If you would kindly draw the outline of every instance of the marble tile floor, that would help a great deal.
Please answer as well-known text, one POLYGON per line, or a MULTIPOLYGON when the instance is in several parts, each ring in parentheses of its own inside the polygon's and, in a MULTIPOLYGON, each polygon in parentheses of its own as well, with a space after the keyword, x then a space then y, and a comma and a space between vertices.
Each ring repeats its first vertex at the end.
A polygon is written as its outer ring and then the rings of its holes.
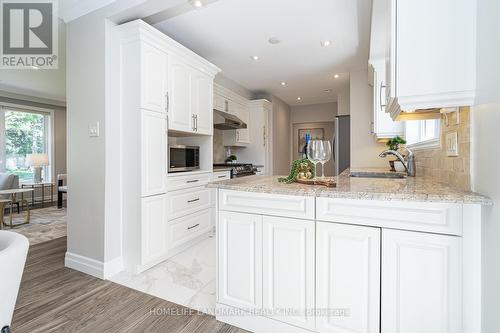
MULTIPOLYGON (((67 212, 66 208, 59 209, 55 206, 50 207, 30 210, 30 223, 28 224, 17 226, 11 229, 9 226, 3 226, 3 230, 16 232, 22 234, 28 238, 30 245, 33 245, 59 238, 67 236, 67 212)), ((16 224, 24 221, 26 211, 21 211, 21 215, 14 212, 13 217, 13 223, 16 224)), ((8 214, 5 214, 5 222, 10 224, 8 214)))
POLYGON ((183 252, 139 274, 134 274, 127 272, 121 272, 109 279, 111 281, 156 297, 206 313, 213 314, 215 310, 216 285, 215 284, 216 267, 215 258, 216 252, 215 237, 210 237, 195 245, 183 252))

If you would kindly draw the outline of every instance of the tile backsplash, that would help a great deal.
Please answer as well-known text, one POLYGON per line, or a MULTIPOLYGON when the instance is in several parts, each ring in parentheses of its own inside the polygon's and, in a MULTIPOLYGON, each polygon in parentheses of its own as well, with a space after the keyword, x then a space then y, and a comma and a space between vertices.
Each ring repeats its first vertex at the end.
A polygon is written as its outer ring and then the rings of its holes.
POLYGON ((213 136, 213 159, 214 163, 223 163, 226 157, 226 151, 224 146, 223 145, 223 132, 222 130, 214 129, 213 136))
POLYGON ((417 176, 429 176, 437 178, 441 181, 464 190, 470 190, 471 186, 470 181, 470 107, 461 107, 459 110, 459 125, 456 124, 456 113, 448 114, 448 122, 443 114, 441 118, 441 146, 438 148, 415 150, 417 176), (458 133, 458 156, 447 156, 446 145, 446 134, 455 131, 458 133))

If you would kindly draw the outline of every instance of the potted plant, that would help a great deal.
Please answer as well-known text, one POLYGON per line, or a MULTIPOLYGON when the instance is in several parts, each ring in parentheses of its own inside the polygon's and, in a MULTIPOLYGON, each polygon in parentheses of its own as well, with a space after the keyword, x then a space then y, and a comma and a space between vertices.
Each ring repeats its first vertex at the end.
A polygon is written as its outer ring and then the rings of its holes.
MULTIPOLYGON (((396 137, 389 139, 386 144, 389 149, 394 151, 398 151, 401 145, 402 145, 406 144, 406 140, 400 137, 401 136, 396 136, 396 137)), ((401 163, 400 161, 394 160, 390 160, 389 163, 391 167, 391 171, 404 171, 404 167, 401 163), (395 166, 395 162, 399 162, 397 166, 395 166)))
POLYGON ((229 156, 228 156, 225 161, 227 163, 232 163, 237 160, 236 154, 235 156, 234 154, 229 156))

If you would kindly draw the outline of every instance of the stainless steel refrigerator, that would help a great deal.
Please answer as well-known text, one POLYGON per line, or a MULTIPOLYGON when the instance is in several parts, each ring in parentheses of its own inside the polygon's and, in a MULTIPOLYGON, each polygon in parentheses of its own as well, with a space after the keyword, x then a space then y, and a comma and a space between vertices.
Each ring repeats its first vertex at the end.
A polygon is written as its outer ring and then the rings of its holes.
POLYGON ((340 115, 336 116, 335 123, 335 128, 333 136, 332 152, 332 156, 334 160, 335 176, 341 173, 345 170, 350 167, 350 115, 340 115))

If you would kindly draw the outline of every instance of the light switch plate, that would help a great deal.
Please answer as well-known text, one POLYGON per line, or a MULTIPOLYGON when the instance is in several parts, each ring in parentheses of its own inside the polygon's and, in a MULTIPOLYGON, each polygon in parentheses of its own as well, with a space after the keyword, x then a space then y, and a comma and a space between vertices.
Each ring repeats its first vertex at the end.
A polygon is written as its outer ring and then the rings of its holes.
POLYGON ((457 156, 459 155, 458 148, 458 133, 459 132, 455 131, 446 134, 446 148, 447 156, 457 156))
POLYGON ((99 137, 99 122, 97 121, 98 122, 90 123, 88 126, 88 133, 89 137, 99 137))

